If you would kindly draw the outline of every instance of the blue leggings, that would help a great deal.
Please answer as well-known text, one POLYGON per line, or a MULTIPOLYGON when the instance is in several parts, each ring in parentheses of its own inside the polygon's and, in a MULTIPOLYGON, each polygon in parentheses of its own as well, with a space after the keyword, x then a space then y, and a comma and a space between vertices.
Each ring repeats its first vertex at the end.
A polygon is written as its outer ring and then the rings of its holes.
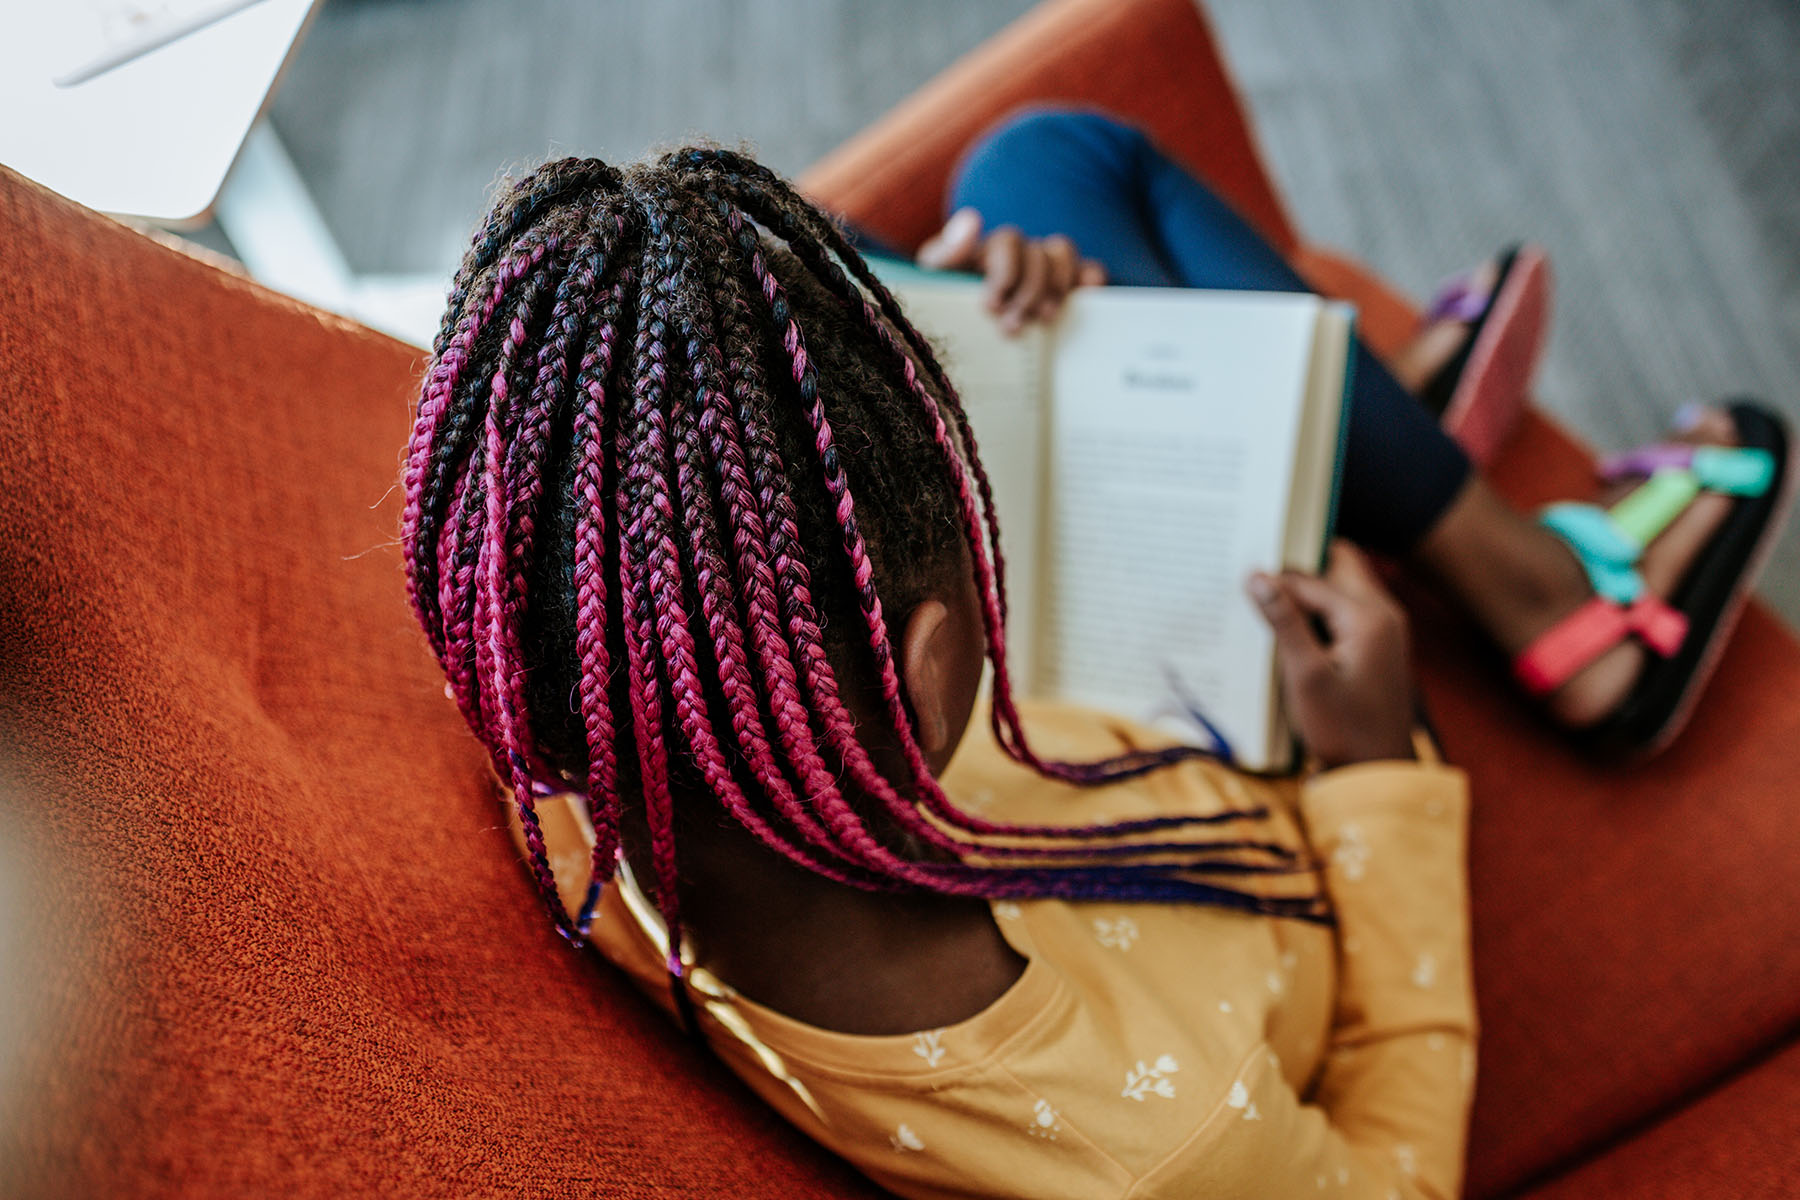
MULTIPOLYGON (((1310 290, 1289 265, 1224 201, 1162 153, 1137 129, 1090 111, 1038 110, 1012 120, 986 135, 969 153, 951 187, 951 208, 974 207, 987 229, 1011 224, 1033 239, 1063 233, 1084 256, 1104 264, 1111 284, 1298 292, 1310 290)), ((1381 363, 1357 342, 1337 532, 1373 550, 1400 555, 1411 550, 1457 495, 1471 471, 1469 459, 1381 363)))

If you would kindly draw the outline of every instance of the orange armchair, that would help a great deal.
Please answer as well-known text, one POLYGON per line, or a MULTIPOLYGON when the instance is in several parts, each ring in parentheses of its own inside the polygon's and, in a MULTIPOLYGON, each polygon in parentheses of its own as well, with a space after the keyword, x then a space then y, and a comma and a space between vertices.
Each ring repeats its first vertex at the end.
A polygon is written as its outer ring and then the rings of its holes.
MULTIPOLYGON (((0 1193, 864 1196, 870 1186, 787 1129, 664 1024, 610 970, 566 949, 539 915, 487 790, 483 760, 448 700, 402 598, 393 485, 421 354, 154 243, 0 172, 0 649, 0 849, 18 860, 24 949, 0 964, 0 986, 29 997, 20 1054, 0 1057, 0 1193)), ((1800 829, 1782 749, 1800 743, 1800 645, 1760 609, 1744 622, 1698 721, 1674 752, 1645 769, 1599 772, 1573 759, 1506 692, 1456 619, 1419 597, 1422 664, 1449 754, 1471 767, 1478 799, 1471 868, 1486 1049, 1471 1146, 1470 1192, 1594 1197, 1783 1194, 1800 1168, 1800 875, 1786 865, 1800 829)), ((898 244, 914 244, 933 224, 953 157, 989 121, 1030 99, 1083 100, 1140 120, 1292 252, 1322 289, 1356 298, 1378 346, 1405 333, 1407 307, 1347 261, 1307 249, 1284 216, 1207 31, 1188 0, 1057 0, 1003 33, 806 177, 812 192, 898 244)), ((1499 482, 1522 502, 1585 487, 1583 453, 1546 421, 1532 419, 1498 465, 1499 482)))

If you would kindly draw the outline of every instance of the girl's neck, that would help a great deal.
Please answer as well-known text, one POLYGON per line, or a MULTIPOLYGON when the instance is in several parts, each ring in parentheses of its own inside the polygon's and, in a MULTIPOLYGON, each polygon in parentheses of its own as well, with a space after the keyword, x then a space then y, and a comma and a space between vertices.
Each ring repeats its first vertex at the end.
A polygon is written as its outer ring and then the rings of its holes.
MULTIPOLYGON (((985 899, 923 893, 869 892, 825 878, 794 864, 721 814, 717 820, 683 821, 677 836, 681 910, 693 959, 752 1000, 808 1024, 851 1034, 898 1034, 950 1025, 986 1008, 1018 978, 1026 962, 1001 936, 985 899)), ((648 889, 656 880, 645 829, 626 829, 626 854, 636 878, 648 889)))

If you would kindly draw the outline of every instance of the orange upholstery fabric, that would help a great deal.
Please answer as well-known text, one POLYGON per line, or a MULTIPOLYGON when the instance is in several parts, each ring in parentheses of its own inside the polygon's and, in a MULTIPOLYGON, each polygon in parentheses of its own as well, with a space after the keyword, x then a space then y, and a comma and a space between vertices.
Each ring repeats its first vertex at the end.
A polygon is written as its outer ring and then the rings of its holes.
POLYGON ((1800 1046, 1792 1046, 1710 1095, 1593 1162, 1530 1194, 1530 1200, 1589 1200, 1593 1197, 1630 1197, 1634 1200, 1695 1200, 1699 1198, 1773 1198, 1794 1196, 1800 1189, 1796 1176, 1796 1145, 1800 1143, 1800 1046))
POLYGON ((56 918, 3 987, 48 997, 0 1124, 0 1195, 723 1195, 780 1198, 871 1192, 681 1042, 620 979, 562 946, 541 917, 484 782, 486 770, 404 605, 394 483, 419 355, 412 349, 275 297, 0 172, 0 364, 0 776, 18 787, 5 838, 39 864, 34 906, 56 918))

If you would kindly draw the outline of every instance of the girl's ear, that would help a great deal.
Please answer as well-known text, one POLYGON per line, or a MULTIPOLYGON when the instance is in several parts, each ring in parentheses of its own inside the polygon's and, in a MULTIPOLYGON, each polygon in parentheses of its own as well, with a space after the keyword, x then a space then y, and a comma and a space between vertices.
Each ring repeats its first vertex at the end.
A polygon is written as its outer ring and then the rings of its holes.
POLYGON ((933 597, 918 604, 907 617, 901 637, 899 661, 902 688, 913 716, 915 737, 921 750, 929 757, 940 756, 949 746, 953 733, 959 737, 967 719, 966 704, 958 693, 965 672, 961 659, 966 654, 960 638, 953 634, 950 608, 942 601, 933 597))

